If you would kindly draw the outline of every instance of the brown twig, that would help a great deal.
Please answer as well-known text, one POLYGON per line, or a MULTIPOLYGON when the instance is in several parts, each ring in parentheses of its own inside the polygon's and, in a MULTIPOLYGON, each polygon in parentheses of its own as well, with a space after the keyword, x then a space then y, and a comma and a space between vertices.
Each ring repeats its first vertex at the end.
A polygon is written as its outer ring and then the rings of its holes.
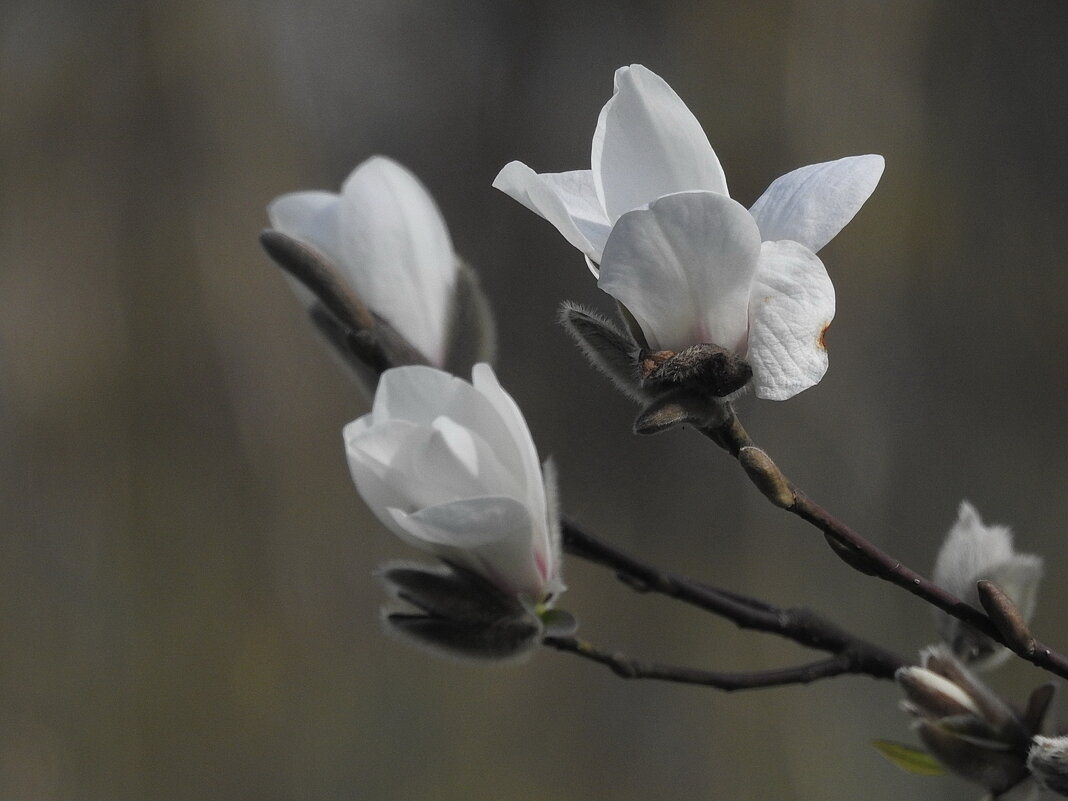
POLYGON ((772 503, 794 514, 820 530, 835 553, 853 568, 903 588, 933 606, 966 623, 1007 647, 1023 659, 1058 676, 1068 679, 1068 658, 1032 638, 1026 647, 1007 638, 984 612, 958 598, 895 559, 846 525, 795 487, 783 474, 766 453, 756 447, 732 409, 728 422, 714 429, 699 429, 702 434, 726 450, 739 461, 754 484, 772 503))
POLYGON ((824 660, 779 670, 748 672, 714 672, 637 660, 618 652, 611 652, 600 649, 586 641, 572 637, 547 637, 543 644, 564 652, 571 653, 609 667, 618 676, 628 679, 649 679, 713 687, 727 692, 807 683, 847 673, 857 672, 848 657, 838 655, 824 660))
MULTIPOLYGON (((760 600, 721 590, 677 574, 662 571, 586 531, 572 521, 563 521, 563 544, 566 552, 613 570, 621 581, 639 592, 653 592, 677 599, 731 621, 741 628, 771 633, 805 646, 834 654, 836 664, 844 665, 843 669, 825 675, 845 673, 864 674, 881 679, 892 679, 897 669, 910 663, 901 657, 851 634, 830 621, 805 608, 779 608, 760 600)), ((779 675, 780 671, 774 671, 765 675, 779 675)))

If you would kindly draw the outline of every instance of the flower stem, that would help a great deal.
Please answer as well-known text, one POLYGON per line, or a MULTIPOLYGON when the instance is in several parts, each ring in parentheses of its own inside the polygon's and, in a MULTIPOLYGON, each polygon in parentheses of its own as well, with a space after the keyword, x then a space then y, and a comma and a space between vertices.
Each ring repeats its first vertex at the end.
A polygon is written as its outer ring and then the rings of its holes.
POLYGON ((1023 659, 1060 677, 1068 678, 1068 658, 1032 638, 1027 648, 1007 639, 984 612, 965 602, 906 566, 866 539, 812 500, 787 479, 766 453, 757 448, 730 407, 729 421, 714 429, 698 429, 702 434, 726 450, 740 462, 751 480, 772 503, 799 517, 821 531, 835 554, 853 568, 903 588, 935 607, 962 621, 1007 647, 1023 659))
POLYGON ((572 637, 549 637, 544 640, 545 645, 607 666, 618 676, 628 679, 650 679, 713 687, 727 692, 807 683, 855 671, 848 658, 842 655, 785 669, 749 672, 715 672, 657 663, 639 661, 619 652, 610 652, 599 648, 584 640, 572 637))
POLYGON ((713 587, 681 575, 665 572, 627 553, 588 532, 572 521, 564 519, 563 524, 563 545, 567 553, 613 570, 621 581, 638 592, 653 592, 677 599, 735 623, 740 628, 768 632, 814 649, 831 653, 843 669, 825 675, 845 673, 864 674, 880 679, 892 679, 896 670, 910 663, 901 657, 853 635, 832 622, 805 608, 780 608, 763 601, 713 587))

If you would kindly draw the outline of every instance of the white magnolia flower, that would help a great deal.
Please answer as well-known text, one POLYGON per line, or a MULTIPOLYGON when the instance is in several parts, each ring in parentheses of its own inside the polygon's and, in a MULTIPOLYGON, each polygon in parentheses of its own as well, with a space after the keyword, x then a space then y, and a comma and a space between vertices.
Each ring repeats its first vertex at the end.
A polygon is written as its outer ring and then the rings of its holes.
POLYGON ((427 190, 406 168, 387 158, 376 155, 359 165, 346 179, 339 194, 322 191, 302 191, 279 196, 267 207, 271 225, 281 233, 315 247, 337 265, 359 298, 370 310, 385 320, 433 365, 445 366, 450 312, 457 278, 458 260, 441 214, 427 190))
MULTIPOLYGON (((992 580, 1016 605, 1025 621, 1029 621, 1036 608, 1038 587, 1043 571, 1042 559, 1036 555, 1015 553, 1011 529, 1000 525, 984 525, 974 505, 962 500, 957 520, 947 535, 937 557, 933 576, 935 583, 974 606, 980 606, 977 584, 980 580, 992 580)), ((937 617, 940 636, 962 660, 977 667, 990 668, 1002 662, 1010 655, 1006 649, 957 619, 939 611, 937 617)))
POLYGON ((430 367, 410 366, 386 371, 380 381, 371 412, 346 426, 343 433, 351 474, 362 497, 380 521, 404 541, 455 566, 482 576, 502 593, 532 607, 561 592, 559 526, 552 475, 543 473, 525 420, 512 398, 502 389, 488 364, 475 365, 472 384, 430 367))
MULTIPOLYGON (((502 168, 493 185, 553 224, 565 238, 598 265, 613 225, 624 214, 672 193, 701 190, 729 196, 720 162, 696 118, 665 81, 641 65, 618 68, 615 74, 615 93, 601 111, 592 143, 592 169, 539 174, 516 160, 502 168)), ((885 163, 880 155, 862 155, 803 167, 776 179, 750 209, 763 241, 792 240, 816 253, 851 220, 877 186, 885 163)))
POLYGON ((821 261, 808 247, 791 240, 762 242, 757 224, 746 209, 725 195, 709 192, 687 192, 662 197, 643 209, 625 213, 618 221, 604 249, 598 285, 625 306, 640 327, 650 351, 678 351, 695 344, 708 343, 727 348, 751 363, 755 393, 762 398, 784 400, 817 383, 826 371, 828 359, 823 337, 835 311, 834 289, 821 261))

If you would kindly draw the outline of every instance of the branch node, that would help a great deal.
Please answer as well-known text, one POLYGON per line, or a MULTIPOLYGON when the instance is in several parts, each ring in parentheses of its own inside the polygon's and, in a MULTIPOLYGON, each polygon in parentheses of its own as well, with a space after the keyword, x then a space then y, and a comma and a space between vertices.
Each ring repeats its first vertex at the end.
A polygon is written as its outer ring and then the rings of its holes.
POLYGON ((1016 653, 1032 658, 1037 648, 1037 642, 1031 634, 1022 614, 1010 597, 994 582, 987 580, 980 580, 977 584, 979 599, 991 621, 1005 640, 1007 645, 1016 653))
POLYGON ((763 450, 755 446, 745 444, 738 452, 738 460, 753 483, 772 504, 783 509, 788 509, 796 503, 796 493, 780 469, 763 450))

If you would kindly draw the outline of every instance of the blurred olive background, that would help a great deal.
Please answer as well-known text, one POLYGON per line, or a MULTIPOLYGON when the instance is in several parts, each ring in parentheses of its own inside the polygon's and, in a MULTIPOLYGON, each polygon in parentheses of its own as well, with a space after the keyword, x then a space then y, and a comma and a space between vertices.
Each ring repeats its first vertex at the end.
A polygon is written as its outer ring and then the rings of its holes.
MULTIPOLYGON (((963 497, 991 520, 1013 524, 1020 548, 1044 553, 1049 571, 1035 625, 1038 635, 1068 650, 1066 419, 1068 415, 1068 196, 1066 4, 1036 3, 843 0, 536 3, 532 0, 188 0, 184 3, 6 0, 0 13, 0 799, 541 800, 978 798, 980 791, 952 778, 922 779, 897 772, 867 744, 880 737, 912 741, 893 685, 860 677, 742 694, 620 680, 597 666, 546 650, 521 666, 488 668, 433 659, 383 635, 376 616, 383 594, 370 574, 383 559, 414 556, 369 517, 348 479, 339 428, 367 408, 255 241, 271 197, 299 188, 336 188, 358 161, 382 152, 412 167, 439 200, 458 248, 479 270, 500 320, 500 377, 522 405, 541 450, 559 463, 565 507, 588 526, 662 565, 783 605, 809 605, 889 647, 909 654, 933 638, 929 610, 909 595, 846 569, 812 530, 765 503, 726 456, 689 431, 640 440, 629 433, 634 408, 588 369, 552 318, 564 297, 609 310, 577 253, 547 224, 489 186, 500 166, 516 158, 543 172, 588 167, 591 135, 617 66, 642 62, 667 79, 704 124, 737 199, 750 204, 773 178, 800 165, 871 151, 887 157, 884 181, 855 221, 821 253, 839 293, 827 379, 788 403, 746 401, 740 410, 752 434, 808 493, 907 563, 927 571, 963 497)), ((564 601, 592 640, 641 656, 718 669, 767 669, 812 658, 798 648, 627 590, 605 572, 571 562, 564 601)), ((991 679, 1017 698, 1045 675, 1014 662, 991 679)))

